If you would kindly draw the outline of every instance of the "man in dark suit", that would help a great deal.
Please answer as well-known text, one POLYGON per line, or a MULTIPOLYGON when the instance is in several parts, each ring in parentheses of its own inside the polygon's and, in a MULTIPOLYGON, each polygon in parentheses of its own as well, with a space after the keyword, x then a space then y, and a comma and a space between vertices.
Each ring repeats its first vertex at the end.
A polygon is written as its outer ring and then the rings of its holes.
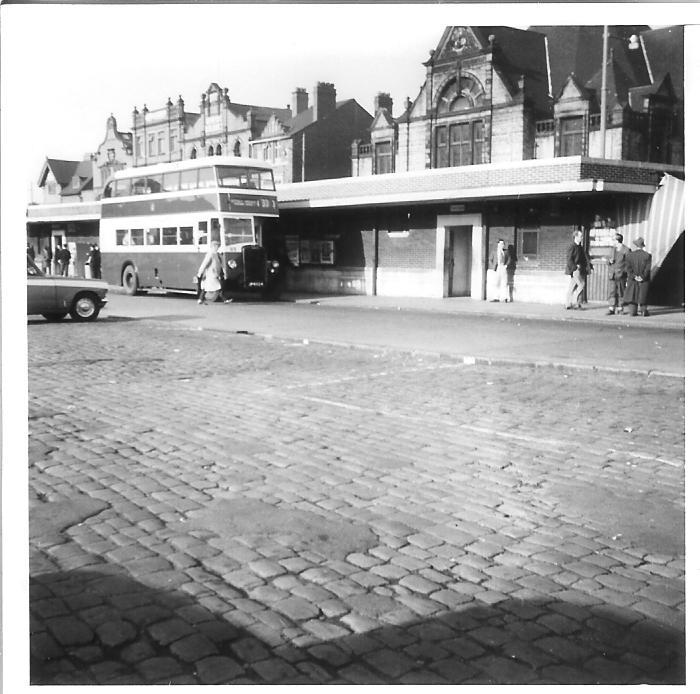
POLYGON ((629 315, 636 316, 640 312, 642 316, 650 316, 647 307, 647 298, 651 274, 651 268, 652 258, 651 254, 644 250, 645 243, 643 238, 639 237, 633 242, 636 249, 627 255, 627 270, 628 280, 624 295, 624 304, 630 306, 629 315))
POLYGON ((623 237, 620 233, 615 234, 616 245, 608 262, 610 266, 609 271, 608 315, 614 315, 616 310, 621 314, 623 310, 623 297, 626 286, 627 272, 627 254, 630 253, 630 249, 622 243, 623 237))
POLYGON ((571 277, 566 298, 566 309, 582 309, 581 297, 586 285, 587 276, 592 269, 590 258, 583 246, 583 234, 581 230, 577 230, 574 234, 573 241, 567 250, 567 259, 565 273, 571 277))

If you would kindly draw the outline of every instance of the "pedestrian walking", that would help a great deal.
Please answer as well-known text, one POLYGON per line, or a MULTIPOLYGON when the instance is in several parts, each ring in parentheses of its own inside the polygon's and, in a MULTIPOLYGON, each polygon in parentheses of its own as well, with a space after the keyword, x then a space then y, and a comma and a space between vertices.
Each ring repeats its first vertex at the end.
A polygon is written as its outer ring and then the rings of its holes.
POLYGON ((93 244, 91 247, 90 259, 90 263, 91 277, 97 279, 101 279, 101 252, 97 244, 93 244))
POLYGON ((513 302, 514 288, 514 277, 517 265, 517 256, 514 244, 509 244, 506 251, 506 258, 505 262, 507 277, 508 297, 507 301, 513 302))
POLYGON ((622 234, 616 233, 615 238, 616 244, 609 260, 609 281, 608 304, 608 315, 612 315, 623 312, 623 298, 627 280, 627 256, 630 252, 629 248, 623 244, 623 238, 622 234))
MULTIPOLYGON (((207 304, 207 298, 215 302, 221 298, 223 274, 224 274, 221 256, 219 253, 220 241, 213 240, 200 266, 196 276, 199 289, 198 304, 207 304)), ((230 303, 231 300, 226 300, 225 303, 230 303)))
POLYGON ((627 283, 623 298, 624 304, 630 306, 629 312, 630 316, 637 316, 639 311, 642 316, 649 316, 647 305, 648 290, 650 282, 652 258, 651 254, 644 250, 645 244, 643 237, 638 237, 633 243, 636 249, 627 254, 627 283))
POLYGON ((592 268, 592 264, 589 256, 583 245, 583 234, 581 230, 577 230, 573 236, 573 241, 567 250, 565 273, 571 277, 567 291, 565 308, 568 310, 573 309, 583 309, 582 303, 582 295, 586 285, 587 277, 592 268))
POLYGON ((491 300, 495 302, 502 301, 507 301, 508 297, 507 276, 505 244, 503 239, 499 239, 497 245, 492 261, 494 266, 495 276, 495 287, 496 297, 491 300))

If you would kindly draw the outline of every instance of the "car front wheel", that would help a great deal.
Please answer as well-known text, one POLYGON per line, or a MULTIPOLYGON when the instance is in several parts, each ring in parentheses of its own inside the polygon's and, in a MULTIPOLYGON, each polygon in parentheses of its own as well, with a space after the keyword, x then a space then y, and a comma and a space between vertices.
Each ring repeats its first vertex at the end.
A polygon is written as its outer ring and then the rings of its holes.
POLYGON ((74 301, 70 311, 71 317, 77 321, 94 321, 98 316, 101 308, 97 297, 93 294, 79 294, 74 301))

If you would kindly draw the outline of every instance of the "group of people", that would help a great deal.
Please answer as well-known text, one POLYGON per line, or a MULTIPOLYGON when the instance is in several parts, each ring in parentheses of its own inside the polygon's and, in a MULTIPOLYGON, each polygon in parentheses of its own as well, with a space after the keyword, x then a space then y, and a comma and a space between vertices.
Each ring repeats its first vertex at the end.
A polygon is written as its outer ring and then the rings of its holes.
POLYGON ((506 247, 503 239, 499 239, 493 260, 493 264, 495 273, 495 287, 496 297, 491 300, 497 302, 501 301, 508 302, 513 302, 514 290, 514 279, 517 263, 517 257, 514 244, 510 244, 506 247))
MULTIPOLYGON (((629 306, 629 315, 649 316, 647 306, 652 260, 651 254, 644 250, 645 242, 641 236, 634 240, 634 251, 623 244, 623 236, 618 233, 615 237, 615 246, 608 262, 609 267, 608 316, 624 312, 625 306, 629 306)), ((583 233, 578 229, 574 234, 573 243, 568 247, 565 273, 571 277, 567 291, 565 309, 582 309, 581 300, 588 276, 593 268, 589 254, 583 246, 583 233)))
MULTIPOLYGON (((37 254, 32 244, 27 243, 26 255, 44 272, 48 274, 56 274, 62 276, 68 276, 72 255, 67 245, 56 243, 55 254, 52 250, 50 244, 40 247, 37 254)), ((101 253, 97 244, 91 244, 85 261, 86 275, 101 280, 101 253)))

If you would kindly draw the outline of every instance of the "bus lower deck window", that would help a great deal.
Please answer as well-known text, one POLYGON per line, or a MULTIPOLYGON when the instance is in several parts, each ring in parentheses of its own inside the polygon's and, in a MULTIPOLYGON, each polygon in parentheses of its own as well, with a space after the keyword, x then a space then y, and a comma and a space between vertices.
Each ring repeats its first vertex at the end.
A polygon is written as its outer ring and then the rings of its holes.
POLYGON ((144 245, 144 229, 131 229, 131 245, 136 245, 140 246, 144 245))
POLYGON ((162 245, 177 245, 177 227, 164 227, 162 231, 162 245))
POLYGON ((121 246, 125 246, 129 245, 129 230, 123 229, 116 229, 116 245, 121 246))
POLYGON ((188 226, 186 227, 180 227, 180 245, 193 245, 193 227, 188 226))

